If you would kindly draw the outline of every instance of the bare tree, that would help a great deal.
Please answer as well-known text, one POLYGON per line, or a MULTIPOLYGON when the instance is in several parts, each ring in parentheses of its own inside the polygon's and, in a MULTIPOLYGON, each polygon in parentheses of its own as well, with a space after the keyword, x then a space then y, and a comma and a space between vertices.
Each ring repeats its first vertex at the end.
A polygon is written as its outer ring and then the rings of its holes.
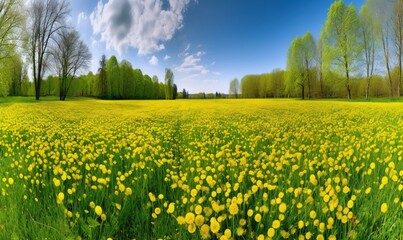
POLYGON ((0 0, 0 60, 6 58, 10 57, 10 55, 15 45, 18 35, 16 30, 21 26, 22 20, 22 15, 16 10, 19 6, 19 1, 15 0, 0 0))
POLYGON ((39 100, 40 96, 41 83, 45 72, 47 70, 49 57, 49 53, 48 49, 57 32, 65 28, 66 23, 66 19, 70 11, 69 6, 66 0, 33 0, 30 9, 30 14, 28 22, 29 29, 31 29, 29 45, 33 70, 36 100, 39 100))
POLYGON ((60 100, 65 100, 66 97, 71 84, 81 69, 88 69, 90 61, 92 56, 86 44, 81 40, 77 31, 73 30, 67 31, 62 31, 57 39, 56 43, 52 49, 52 54, 54 61, 54 65, 59 76, 60 100))
POLYGON ((395 0, 394 4, 393 9, 394 10, 392 19, 393 27, 392 26, 393 32, 393 38, 396 50, 397 61, 398 63, 398 69, 397 90, 397 96, 400 97, 401 90, 402 72, 402 68, 403 46, 403 0, 395 0))
POLYGON ((364 4, 361 8, 359 15, 360 25, 360 29, 362 40, 362 46, 364 50, 364 55, 366 74, 366 99, 370 98, 369 97, 369 91, 372 77, 374 73, 375 53, 376 45, 375 22, 372 14, 369 10, 368 5, 364 4))

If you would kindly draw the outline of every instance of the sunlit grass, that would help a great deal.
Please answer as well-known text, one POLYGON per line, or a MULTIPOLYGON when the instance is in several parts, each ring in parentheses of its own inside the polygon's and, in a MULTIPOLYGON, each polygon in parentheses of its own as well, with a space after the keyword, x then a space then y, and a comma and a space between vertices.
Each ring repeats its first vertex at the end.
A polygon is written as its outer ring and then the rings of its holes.
POLYGON ((55 101, 43 101, 36 103, 13 103, 0 105, 0 239, 75 239, 79 237, 86 239, 156 239, 160 238, 179 239, 285 239, 400 239, 403 235, 403 179, 403 105, 399 103, 378 103, 278 100, 241 100, 109 101, 96 100, 63 102, 55 101))

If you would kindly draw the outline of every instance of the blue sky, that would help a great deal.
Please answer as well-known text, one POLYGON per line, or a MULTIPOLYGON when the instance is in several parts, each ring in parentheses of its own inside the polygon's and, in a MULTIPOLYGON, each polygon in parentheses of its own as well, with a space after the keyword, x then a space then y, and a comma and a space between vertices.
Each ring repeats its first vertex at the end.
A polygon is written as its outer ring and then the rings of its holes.
MULTIPOLYGON (((229 81, 235 78, 241 79, 245 74, 257 74, 269 72, 276 68, 285 69, 287 49, 294 38, 309 31, 317 38, 326 17, 327 11, 333 1, 328 0, 209 0, 135 0, 71 0, 72 15, 71 24, 75 26, 90 49, 93 55, 91 70, 95 72, 102 53, 109 57, 114 54, 119 60, 128 59, 134 68, 141 68, 144 74, 156 75, 163 81, 165 68, 170 68, 174 71, 175 82, 180 90, 186 88, 190 93, 205 92, 228 92, 229 81)), ((346 4, 353 3, 358 11, 365 0, 345 0, 346 4)))

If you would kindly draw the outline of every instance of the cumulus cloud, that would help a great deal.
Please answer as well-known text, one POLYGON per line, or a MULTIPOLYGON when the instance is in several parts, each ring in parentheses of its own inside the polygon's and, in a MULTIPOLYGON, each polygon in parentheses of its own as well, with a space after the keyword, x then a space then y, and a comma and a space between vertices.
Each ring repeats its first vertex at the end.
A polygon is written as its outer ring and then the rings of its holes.
POLYGON ((175 68, 175 70, 181 73, 190 74, 190 73, 197 74, 202 74, 204 75, 210 72, 205 66, 200 63, 201 61, 201 57, 206 53, 201 51, 200 51, 196 53, 186 56, 183 61, 181 65, 175 68))
POLYGON ((154 55, 150 58, 149 63, 152 65, 158 65, 159 59, 154 55))
POLYGON ((90 18, 94 34, 101 35, 101 40, 105 42, 108 49, 112 48, 116 50, 120 53, 131 47, 138 48, 138 55, 146 55, 166 48, 163 43, 171 39, 178 29, 182 28, 183 22, 183 14, 190 0, 169 0, 169 4, 165 7, 162 0, 110 0, 104 4, 102 1, 99 1, 95 10, 91 13, 90 18))
POLYGON ((77 17, 77 25, 79 25, 84 22, 88 20, 88 16, 83 12, 80 12, 77 17))

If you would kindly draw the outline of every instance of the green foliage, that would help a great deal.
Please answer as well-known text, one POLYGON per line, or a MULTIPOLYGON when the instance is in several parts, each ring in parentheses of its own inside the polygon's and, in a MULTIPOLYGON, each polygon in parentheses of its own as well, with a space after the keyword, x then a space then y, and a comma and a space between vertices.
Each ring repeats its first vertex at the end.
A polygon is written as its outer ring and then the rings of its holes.
POLYGON ((135 98, 138 99, 142 99, 144 94, 144 84, 142 71, 139 69, 134 69, 133 71, 134 75, 135 87, 135 98))
POLYGON ((284 97, 284 80, 285 70, 275 69, 271 73, 258 75, 248 75, 241 79, 241 87, 242 97, 249 98, 261 98, 284 97))
POLYGON ((240 84, 238 79, 237 78, 233 79, 230 83, 230 85, 229 92, 231 97, 233 97, 238 98, 240 93, 240 84))
POLYGON ((347 92, 347 97, 351 100, 351 87, 350 78, 356 67, 361 57, 362 47, 360 43, 358 35, 359 29, 359 20, 354 5, 347 6, 342 0, 338 0, 331 5, 325 24, 323 38, 324 50, 326 58, 325 59, 328 63, 331 69, 345 74, 345 84, 347 92))
POLYGON ((120 65, 121 75, 121 76, 123 83, 123 94, 122 98, 125 99, 130 99, 134 98, 134 96, 135 90, 134 92, 135 86, 135 82, 133 69, 131 63, 126 60, 123 60, 120 65))
POLYGON ((120 90, 121 78, 120 74, 120 70, 118 62, 115 56, 111 56, 107 62, 106 66, 107 94, 107 98, 110 99, 118 99, 121 97, 120 90))
POLYGON ((21 39, 21 34, 19 32, 23 25, 24 19, 22 14, 21 7, 22 2, 15 0, 0 0, 0 60, 14 56, 14 50, 16 43, 15 39, 21 39))

